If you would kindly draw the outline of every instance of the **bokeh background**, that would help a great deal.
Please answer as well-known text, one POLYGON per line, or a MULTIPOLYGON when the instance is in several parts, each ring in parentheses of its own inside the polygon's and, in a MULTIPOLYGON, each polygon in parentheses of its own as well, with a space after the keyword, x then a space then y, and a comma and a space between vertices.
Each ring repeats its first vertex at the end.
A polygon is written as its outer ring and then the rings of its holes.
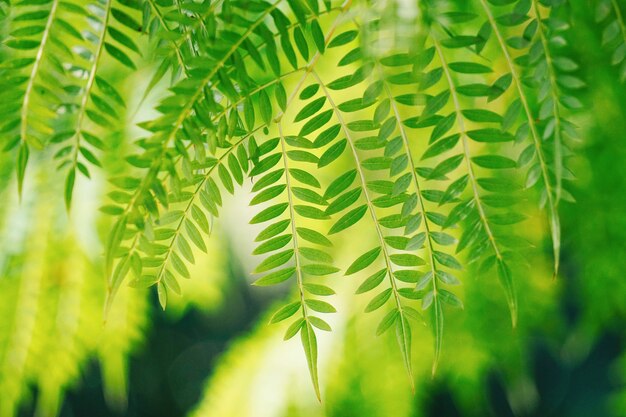
MULTIPOLYGON (((229 199, 208 243, 209 251, 191 270, 193 279, 182 282, 184 297, 172 297, 166 311, 160 309, 155 292, 123 288, 105 325, 102 320, 105 287, 101 266, 102 242, 111 220, 96 214, 109 187, 103 177, 78 184, 76 203, 68 219, 62 200, 62 183, 49 165, 34 163, 22 202, 17 201, 11 157, 0 154, 1 219, 0 262, 0 416, 58 415, 65 417, 92 416, 295 417, 544 416, 626 416, 626 244, 626 100, 625 87, 601 42, 602 35, 586 0, 570 2, 567 12, 571 21, 569 54, 579 63, 588 86, 580 95, 587 109, 574 117, 584 139, 577 144, 571 170, 578 176, 572 193, 578 202, 560 206, 563 230, 563 268, 557 279, 551 280, 550 241, 538 212, 526 227, 525 236, 540 249, 527 255, 528 267, 520 280, 520 326, 511 330, 507 308, 496 281, 464 271, 465 310, 450 312, 440 370, 431 377, 432 338, 427 328, 414 333, 415 394, 411 391, 393 335, 373 337, 378 318, 361 315, 365 300, 352 295, 359 283, 347 277, 333 284, 338 293, 334 301, 340 312, 330 319, 334 331, 319 337, 322 404, 316 401, 298 340, 282 342, 284 327, 267 325, 271 313, 292 293, 292 288, 280 286, 271 290, 249 286, 256 261, 250 254, 255 230, 240 219, 250 219, 248 190, 241 190, 229 199)), ((112 149, 103 162, 110 172, 122 171, 126 144, 121 138, 137 115, 128 114, 129 123, 111 136, 112 149)), ((350 254, 370 244, 345 237, 336 250, 339 264, 348 265, 350 254)), ((151 68, 131 79, 117 81, 128 90, 145 88, 151 68)), ((149 99, 141 108, 150 109, 149 99)))

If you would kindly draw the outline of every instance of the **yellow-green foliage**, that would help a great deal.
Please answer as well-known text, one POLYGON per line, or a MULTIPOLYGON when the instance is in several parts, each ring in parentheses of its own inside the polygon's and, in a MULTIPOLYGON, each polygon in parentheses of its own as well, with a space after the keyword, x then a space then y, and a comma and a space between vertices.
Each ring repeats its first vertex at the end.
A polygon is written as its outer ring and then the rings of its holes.
MULTIPOLYGON (((582 70, 568 49, 570 7, 562 0, 383 1, 253 0, 26 0, 0 3, 0 135, 3 145, 1 188, 10 204, 2 208, 4 222, 1 321, 0 415, 12 415, 34 385, 40 389, 40 413, 54 415, 61 402, 63 390, 75 382, 87 357, 99 357, 110 402, 123 406, 127 357, 142 338, 148 309, 145 292, 128 290, 154 287, 161 307, 173 306, 174 317, 194 306, 209 311, 220 306, 226 278, 226 244, 209 236, 216 231, 245 233, 244 243, 257 258, 254 286, 289 285, 294 294, 272 313, 270 323, 284 322, 284 339, 299 338, 316 396, 321 399, 320 379, 346 368, 358 380, 393 379, 401 362, 409 383, 394 394, 401 403, 440 367, 457 370, 458 383, 477 377, 495 356, 514 358, 516 342, 533 323, 529 310, 553 308, 544 299, 559 289, 549 281, 560 272, 562 231, 559 208, 572 201, 570 166, 580 134, 573 118, 581 108, 582 70), (324 353, 332 345, 351 352, 330 365, 324 353), (357 366, 362 353, 364 361, 390 361, 379 371, 357 366), (492 344, 492 337, 509 337, 511 325, 518 333, 511 345, 492 344), (234 213, 238 217, 222 230, 213 224, 234 213), (462 364, 446 351, 464 351, 462 364), (541 252, 544 238, 549 241, 549 259, 541 252), (398 351, 388 355, 387 346, 394 339, 398 351), (59 364, 49 371, 41 368, 43 362, 59 364), (247 197, 231 203, 228 194, 247 197), (339 310, 342 318, 328 319, 339 310)), ((619 1, 601 0, 596 11, 612 61, 624 73, 626 31, 619 1)), ((292 344, 278 347, 270 329, 262 329, 233 356, 234 366, 268 366, 249 352, 275 358, 292 344)), ((247 403, 229 403, 210 392, 207 402, 225 407, 222 415, 236 415, 247 403)), ((372 414, 402 415, 408 408, 372 410, 372 414)), ((311 415, 307 404, 294 404, 294 412, 311 415)), ((363 381, 363 396, 371 388, 363 381)))

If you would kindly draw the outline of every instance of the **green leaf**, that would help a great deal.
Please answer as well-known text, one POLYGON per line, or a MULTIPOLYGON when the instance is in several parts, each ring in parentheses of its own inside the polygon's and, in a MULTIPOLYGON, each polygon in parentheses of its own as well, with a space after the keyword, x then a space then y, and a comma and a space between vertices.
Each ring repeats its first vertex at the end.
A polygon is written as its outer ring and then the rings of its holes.
POLYGON ((104 46, 106 51, 114 58, 125 66, 133 70, 137 69, 131 59, 121 50, 115 46, 107 42, 105 42, 104 46))
POLYGON ((306 136, 321 128, 329 122, 333 115, 333 110, 327 110, 322 112, 306 122, 299 132, 298 136, 306 136))
POLYGON ((313 187, 320 188, 321 186, 319 182, 313 175, 306 171, 299 169, 294 168, 290 168, 289 171, 290 174, 293 178, 302 183, 313 187))
POLYGON ((333 198, 338 195, 349 187, 353 183, 355 178, 356 178, 357 172, 356 170, 351 170, 346 172, 333 181, 329 186, 324 194, 325 198, 329 199, 333 198))
POLYGON ((442 265, 454 269, 462 269, 461 265, 452 255, 442 252, 438 251, 434 251, 433 254, 437 262, 442 265))
POLYGON ((394 254, 389 256, 392 263, 399 266, 415 266, 424 265, 425 261, 421 258, 415 255, 411 254, 394 254))
MULTIPOLYGON (((444 321, 443 310, 441 304, 439 301, 438 297, 435 297, 434 304, 432 312, 433 321, 434 343, 434 351, 435 351, 432 368, 432 374, 435 375, 441 354, 443 342, 444 321)), ((431 296, 432 297, 433 292, 430 292, 431 296)))
POLYGON ((331 228, 328 233, 329 235, 337 233, 342 231, 350 227, 358 222, 364 215, 367 210, 367 205, 362 205, 352 210, 340 218, 331 228))
POLYGON ((312 299, 308 299, 304 301, 308 307, 317 312, 324 313, 335 313, 336 309, 330 304, 324 301, 312 299))
POLYGON ((417 283, 424 274, 418 271, 414 270, 397 270, 393 272, 395 278, 403 282, 412 283, 417 283))
POLYGON ((255 215, 250 222, 250 224, 256 224, 265 222, 279 216, 284 213, 288 206, 288 203, 281 203, 274 205, 267 208, 255 215))
POLYGON ((401 313, 399 317, 396 321, 396 336, 403 358, 404 362, 409 378, 411 387, 414 392, 414 384, 412 372, 411 359, 411 331, 410 324, 401 313))
POLYGON ((453 62, 449 63, 449 67, 454 71, 459 73, 468 74, 477 74, 488 73, 492 72, 492 69, 484 65, 476 63, 470 62, 453 62))
POLYGON ((331 331, 332 330, 330 326, 327 322, 320 318, 313 316, 309 316, 308 319, 311 324, 315 327, 321 330, 327 331, 331 331))
POLYGON ((294 209, 296 213, 303 217, 318 220, 324 220, 330 217, 323 211, 316 207, 305 205, 294 205, 294 209))
POLYGON ((335 144, 322 154, 318 162, 318 167, 320 168, 328 165, 334 161, 341 156, 345 149, 347 144, 347 140, 343 139, 335 144))
POLYGON ((317 20, 313 20, 310 27, 311 29, 311 34, 314 42, 319 52, 323 54, 325 50, 325 41, 323 32, 318 21, 317 20))
POLYGON ((26 168, 28 162, 30 151, 29 152, 29 146, 24 142, 19 145, 17 164, 17 169, 18 191, 18 195, 21 196, 22 194, 24 180, 26 168))
POLYGON ((345 275, 351 275, 364 269, 373 263, 379 256, 381 251, 381 247, 377 247, 365 253, 355 260, 350 266, 345 273, 345 275))
POLYGON ((306 100, 312 97, 317 93, 319 89, 319 85, 317 84, 311 84, 303 89, 299 97, 302 100, 306 100))
POLYGON ((436 142, 428 148, 422 157, 422 160, 437 156, 445 152, 454 148, 458 142, 460 137, 459 133, 440 140, 436 142))
POLYGON ((226 168, 221 163, 218 167, 218 174, 222 183, 226 189, 230 194, 234 194, 234 188, 230 174, 226 168))
POLYGON ((281 184, 279 185, 273 186, 265 189, 253 197, 250 202, 250 206, 260 204, 275 198, 281 194, 286 188, 286 184, 281 184))
POLYGON ((361 194, 361 188, 359 187, 351 190, 338 197, 326 208, 326 212, 329 216, 340 212, 349 207, 356 202, 359 198, 361 194))
POLYGON ((279 309, 271 318, 270 323, 277 323, 286 319, 292 316, 300 309, 301 305, 301 301, 297 301, 286 305, 279 309))
POLYGON ((310 275, 321 276, 331 275, 339 271, 339 268, 332 266, 324 264, 308 264, 301 267, 303 272, 310 275))
POLYGON ((316 244, 329 247, 332 246, 332 242, 322 234, 314 230, 302 227, 298 227, 296 230, 297 234, 303 239, 316 244))
POLYGON ((463 304, 461 300, 455 295, 452 293, 448 291, 443 289, 439 289, 438 291, 440 298, 441 296, 442 301, 454 307, 461 308, 463 308, 463 304))
POLYGON ((327 286, 316 284, 307 283, 303 285, 303 286, 305 290, 314 295, 323 296, 327 296, 334 295, 335 291, 327 286))
POLYGON ((167 291, 164 283, 163 282, 159 282, 157 286, 158 299, 161 307, 164 311, 165 310, 167 302, 167 291))
POLYGON ((509 158, 503 156, 497 155, 484 155, 482 156, 477 156, 472 158, 472 162, 481 167, 491 169, 502 169, 515 168, 517 165, 515 161, 509 158))
POLYGON ((197 227, 189 220, 185 221, 185 227, 188 236, 191 241, 202 251, 206 253, 207 252, 207 248, 205 244, 201 234, 197 227))
POLYGON ((514 137, 510 134, 497 129, 493 129, 483 129, 468 131, 467 134, 472 140, 479 142, 486 142, 490 143, 501 142, 509 142, 514 140, 514 137))
POLYGON ((271 120, 272 114, 272 107, 271 102, 267 93, 265 90, 261 90, 258 96, 259 104, 259 110, 262 118, 265 124, 269 124, 271 120))
POLYGON ((289 326, 284 336, 284 340, 288 340, 290 339, 297 334, 304 325, 305 321, 304 322, 304 318, 300 317, 289 326))
POLYGON ((274 93, 276 100, 276 101, 283 112, 286 110, 287 106, 287 98, 285 89, 282 83, 277 83, 275 88, 274 93))
POLYGON ((301 200, 307 202, 314 204, 321 205, 327 205, 328 203, 325 198, 321 196, 317 193, 315 191, 304 188, 298 187, 292 187, 291 190, 296 197, 301 200))
POLYGON ((480 41, 479 37, 473 36, 465 36, 459 35, 457 36, 453 36, 447 39, 443 39, 441 42, 442 45, 447 48, 463 48, 474 45, 480 41))
POLYGON ((301 335, 301 340, 305 353, 312 381, 316 395, 319 401, 321 401, 320 389, 319 386, 317 364, 317 340, 312 325, 307 322, 302 326, 301 335))
POLYGON ((266 174, 255 183, 252 188, 252 192, 256 192, 261 190, 266 187, 275 183, 280 179, 281 179, 284 173, 284 169, 277 169, 266 174))
POLYGON ((253 251, 253 255, 258 255, 277 250, 282 248, 288 244, 291 241, 292 237, 289 233, 281 236, 275 237, 264 242, 260 245, 253 251))
POLYGON ((383 291, 374 297, 368 304, 365 309, 366 313, 374 311, 383 306, 389 299, 392 293, 392 288, 388 288, 383 291))
POLYGON ((517 298, 517 292, 516 292, 511 272, 507 264, 501 259, 497 259, 496 264, 497 269, 498 277, 505 291, 506 296, 511 316, 512 325, 515 329, 517 322, 518 311, 517 298))
POLYGON ((294 266, 287 268, 272 272, 255 281, 252 285, 261 286, 266 286, 273 285, 284 282, 292 277, 296 270, 294 266))
POLYGON ((75 179, 76 170, 72 169, 71 169, 68 173, 65 184, 65 200, 66 208, 69 212, 71 205, 72 197, 75 179))
POLYGON ((291 219, 286 219, 275 223, 269 226, 257 235, 255 242, 263 241, 273 237, 285 231, 291 222, 291 219))
POLYGON ((294 253, 293 249, 289 249, 269 256, 265 259, 255 268, 254 273, 259 273, 267 271, 278 267, 288 262, 292 257, 294 253))
POLYGON ((334 262, 332 256, 326 252, 322 250, 302 246, 299 250, 300 254, 310 261, 325 263, 329 263, 330 264, 334 262))
POLYGON ((376 331, 376 335, 379 336, 386 332, 394 323, 398 318, 399 314, 397 309, 393 309, 382 319, 378 326, 376 331))
POLYGON ((182 293, 181 289, 176 279, 172 273, 168 270, 165 270, 164 274, 163 275, 163 282, 168 290, 174 291, 173 292, 178 295, 181 295, 182 293))
POLYGON ((364 281, 359 287, 356 292, 356 294, 361 294, 370 291, 380 285, 384 279, 387 275, 387 268, 380 270, 373 274, 364 281))
POLYGON ((346 44, 356 39, 358 35, 358 31, 354 30, 349 30, 338 35, 334 37, 328 45, 328 48, 333 48, 341 46, 346 44))
POLYGON ((463 115, 469 120, 476 122, 485 122, 502 123, 502 117, 498 114, 489 110, 481 109, 469 109, 467 110, 463 110, 463 115))
POLYGON ((298 122, 306 119, 312 116, 318 112, 324 105, 326 101, 326 96, 321 96, 323 97, 318 98, 304 106, 298 113, 294 119, 294 122, 298 122))

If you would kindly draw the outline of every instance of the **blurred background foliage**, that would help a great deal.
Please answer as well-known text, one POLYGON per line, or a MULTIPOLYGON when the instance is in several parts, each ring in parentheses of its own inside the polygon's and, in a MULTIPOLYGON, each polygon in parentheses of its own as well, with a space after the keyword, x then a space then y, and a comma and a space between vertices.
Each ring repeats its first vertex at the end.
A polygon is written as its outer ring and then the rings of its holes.
MULTIPOLYGON (((431 377, 432 339, 427 329, 414 335, 415 394, 411 392, 393 336, 372 337, 377 318, 360 314, 366 300, 352 295, 358 284, 349 277, 339 279, 335 304, 340 312, 329 321, 334 331, 320 336, 320 369, 323 403, 317 403, 298 341, 282 342, 283 326, 267 326, 271 313, 293 290, 283 286, 267 290, 249 286, 254 260, 250 257, 255 229, 240 220, 249 217, 247 192, 242 190, 229 200, 208 244, 209 250, 191 270, 192 279, 182 281, 183 297, 171 297, 166 312, 160 308, 154 292, 123 287, 106 323, 102 324, 105 284, 102 274, 102 241, 112 223, 104 216, 95 216, 109 186, 97 172, 91 182, 80 182, 71 216, 66 215, 58 173, 44 162, 35 162, 21 203, 14 190, 12 158, 0 153, 1 218, 0 287, 0 416, 173 416, 214 417, 488 416, 626 416, 626 316, 624 264, 626 257, 626 145, 626 97, 618 69, 610 64, 610 53, 601 43, 602 32, 590 11, 593 1, 570 1, 564 11, 571 23, 569 52, 580 64, 588 87, 580 94, 587 107, 577 118, 584 140, 577 146, 573 169, 577 176, 573 193, 577 203, 561 205, 563 233, 563 268, 558 278, 551 282, 551 248, 544 224, 529 222, 522 233, 542 250, 528 256, 528 268, 519 275, 520 325, 513 331, 497 280, 482 276, 476 279, 470 266, 464 273, 465 310, 449 312, 444 352, 438 373, 431 377)), ((131 100, 127 109, 141 108, 139 115, 128 114, 106 141, 112 144, 103 163, 109 173, 122 172, 126 143, 120 138, 133 129, 131 121, 147 114, 157 98, 139 104, 151 70, 136 72, 129 78, 116 74, 112 65, 109 76, 131 100)), ((348 264, 352 255, 372 245, 354 229, 335 250, 340 264, 348 264)))

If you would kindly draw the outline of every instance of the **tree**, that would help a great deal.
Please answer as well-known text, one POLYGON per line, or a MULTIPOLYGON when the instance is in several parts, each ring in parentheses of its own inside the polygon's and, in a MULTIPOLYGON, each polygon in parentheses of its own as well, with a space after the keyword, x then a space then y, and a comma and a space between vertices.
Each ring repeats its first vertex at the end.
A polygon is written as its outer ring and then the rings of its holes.
MULTIPOLYGON (((88 266, 96 276, 100 261, 107 280, 105 318, 114 313, 118 290, 126 284, 136 288, 154 287, 164 310, 172 294, 181 294, 180 278, 193 278, 189 267, 216 247, 206 243, 228 195, 249 189, 255 213, 248 220, 259 228, 253 254, 260 256, 254 286, 290 285, 295 295, 271 316, 271 323, 287 322, 285 340, 299 335, 318 399, 318 337, 332 328, 323 315, 338 311, 330 300, 344 274, 361 281, 356 291, 368 299, 364 312, 378 315, 377 335, 393 332, 412 386, 412 338, 425 338, 424 321, 433 333, 433 375, 441 357, 448 312, 473 301, 462 297, 460 270, 466 269, 480 280, 498 280, 515 328, 520 304, 517 288, 527 271, 524 257, 536 254, 526 225, 544 218, 550 241, 553 276, 559 273, 561 244, 560 203, 575 201, 567 188, 574 177, 569 165, 579 133, 572 116, 583 107, 578 92, 586 86, 567 44, 569 7, 561 0, 526 0, 420 1, 411 6, 381 2, 259 1, 95 0, 88 4, 70 0, 2 2, 1 133, 15 173, 18 195, 27 202, 36 172, 52 177, 42 181, 53 189, 62 175, 62 196, 70 219, 87 210, 89 178, 107 177, 107 201, 99 210, 109 216, 103 257, 88 266), (342 252, 343 241, 358 233, 369 246, 354 243, 342 252), (341 253, 349 253, 349 264, 335 262, 341 253), (124 83, 125 77, 140 83, 140 87, 124 83), (46 172, 52 162, 59 173, 46 172)), ((626 29, 618 2, 599 1, 597 15, 613 63, 625 74, 626 29)), ((26 279, 18 293, 38 292, 38 285, 26 279)), ((45 220, 32 234, 48 241, 45 220)), ((17 389, 6 411, 9 416, 20 395, 17 389)), ((52 395, 48 408, 54 411, 60 394, 52 395)))

